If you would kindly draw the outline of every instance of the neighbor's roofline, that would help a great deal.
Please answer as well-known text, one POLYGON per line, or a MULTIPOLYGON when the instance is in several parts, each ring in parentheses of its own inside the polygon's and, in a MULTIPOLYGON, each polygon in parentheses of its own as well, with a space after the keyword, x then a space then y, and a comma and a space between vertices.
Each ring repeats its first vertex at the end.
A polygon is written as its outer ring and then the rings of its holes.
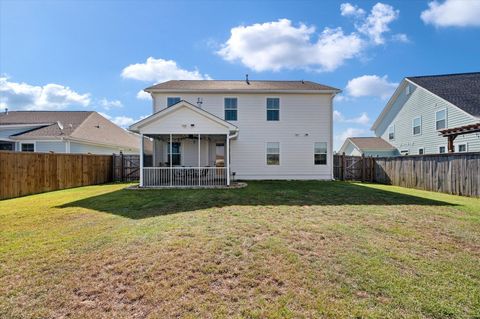
POLYGON ((220 93, 281 93, 295 93, 318 94, 338 94, 343 91, 339 89, 323 90, 317 90, 313 89, 309 90, 299 90, 293 89, 287 90, 267 89, 165 89, 151 88, 147 88, 142 91, 149 93, 182 93, 197 92, 220 93))

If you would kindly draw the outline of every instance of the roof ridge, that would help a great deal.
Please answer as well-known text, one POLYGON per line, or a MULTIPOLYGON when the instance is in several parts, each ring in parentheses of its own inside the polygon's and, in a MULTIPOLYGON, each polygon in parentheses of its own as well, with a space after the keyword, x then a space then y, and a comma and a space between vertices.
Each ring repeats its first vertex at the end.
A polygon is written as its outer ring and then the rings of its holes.
POLYGON ((476 74, 480 74, 480 72, 465 72, 463 73, 458 73, 440 74, 429 75, 413 76, 408 76, 405 78, 417 78, 434 77, 444 77, 448 76, 465 75, 476 74))

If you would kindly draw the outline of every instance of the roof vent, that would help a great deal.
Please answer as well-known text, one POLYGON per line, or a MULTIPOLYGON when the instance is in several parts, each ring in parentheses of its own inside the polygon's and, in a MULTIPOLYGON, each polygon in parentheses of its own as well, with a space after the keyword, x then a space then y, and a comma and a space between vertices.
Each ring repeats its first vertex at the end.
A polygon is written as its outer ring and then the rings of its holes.
POLYGON ((248 78, 248 74, 246 74, 246 82, 249 86, 250 83, 248 78))
POLYGON ((302 78, 301 83, 304 84, 305 84, 304 80, 302 78))
POLYGON ((60 121, 57 121, 57 124, 61 131, 62 129, 63 131, 64 127, 60 121))
POLYGON ((5 115, 8 115, 8 107, 6 107, 5 110, 5 115))

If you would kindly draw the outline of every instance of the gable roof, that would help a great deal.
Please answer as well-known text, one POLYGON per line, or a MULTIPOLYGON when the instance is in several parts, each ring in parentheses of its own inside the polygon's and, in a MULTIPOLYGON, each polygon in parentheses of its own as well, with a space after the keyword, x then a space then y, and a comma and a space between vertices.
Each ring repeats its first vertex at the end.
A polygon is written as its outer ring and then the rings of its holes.
POLYGON ((338 93, 342 90, 333 87, 309 81, 263 81, 251 80, 247 82, 244 80, 172 80, 166 82, 160 83, 147 88, 143 91, 150 92, 160 91, 177 92, 199 91, 226 92, 248 92, 255 91, 278 92, 292 92, 299 91, 315 93, 338 93))
POLYGON ((195 112, 227 128, 231 131, 238 131, 238 127, 234 125, 229 122, 222 119, 213 114, 206 111, 184 100, 180 100, 180 101, 171 106, 161 110, 133 124, 128 129, 133 132, 138 132, 141 127, 150 123, 155 120, 159 119, 169 114, 174 112, 182 107, 186 107, 195 112))
POLYGON ((353 144, 360 150, 387 150, 385 151, 395 150, 396 148, 389 143, 383 139, 379 137, 350 137, 346 139, 348 140, 353 144))
POLYGON ((66 138, 106 145, 112 145, 138 149, 140 145, 139 137, 133 135, 116 125, 96 112, 92 111, 8 111, 10 112, 0 114, 0 125, 5 126, 10 126, 26 124, 38 124, 38 126, 11 136, 15 139, 57 139, 66 138))
POLYGON ((451 103, 466 112, 476 117, 480 117, 480 72, 472 72, 474 73, 450 74, 444 75, 422 76, 407 77, 408 80, 424 88, 434 94, 451 103))

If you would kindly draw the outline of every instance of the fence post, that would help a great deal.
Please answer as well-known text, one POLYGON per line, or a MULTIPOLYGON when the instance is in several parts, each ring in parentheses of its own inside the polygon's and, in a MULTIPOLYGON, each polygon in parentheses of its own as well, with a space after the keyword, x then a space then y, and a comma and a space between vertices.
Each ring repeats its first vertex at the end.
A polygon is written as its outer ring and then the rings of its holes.
POLYGON ((124 178, 125 180, 124 172, 125 174, 124 156, 122 151, 120 151, 120 179, 123 183, 125 181, 124 178))
POLYGON ((345 152, 343 152, 341 156, 341 180, 344 181, 345 179, 345 172, 346 168, 345 161, 345 152))
POLYGON ((364 182, 365 182, 366 169, 366 165, 365 156, 362 152, 362 159, 361 157, 362 165, 362 170, 361 181, 364 182))
POLYGON ((114 182, 116 178, 115 169, 116 169, 115 166, 115 153, 113 153, 112 156, 112 166, 111 164, 112 168, 112 175, 111 179, 113 183, 114 182))

